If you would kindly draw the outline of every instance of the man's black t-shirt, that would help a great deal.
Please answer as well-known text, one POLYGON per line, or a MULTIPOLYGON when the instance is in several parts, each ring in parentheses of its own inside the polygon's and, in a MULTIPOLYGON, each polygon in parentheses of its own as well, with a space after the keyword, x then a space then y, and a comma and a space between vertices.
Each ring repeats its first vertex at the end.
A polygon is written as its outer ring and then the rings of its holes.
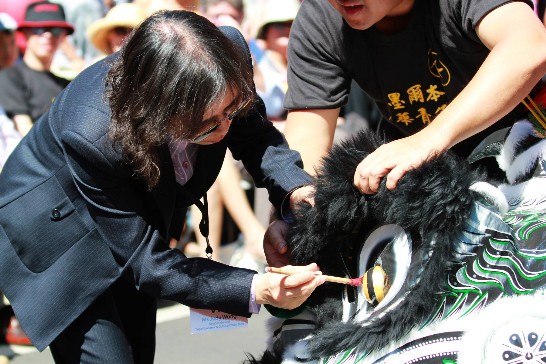
POLYGON ((22 114, 30 116, 34 122, 44 113, 48 110, 55 97, 68 85, 69 81, 56 76, 50 72, 33 70, 27 66, 24 62, 19 62, 13 66, 3 70, 0 73, 0 104, 6 111, 9 117, 22 114))
MULTIPOLYGON (((402 31, 393 35, 382 34, 374 27, 367 30, 356 30, 349 27, 338 12, 325 0, 305 0, 292 27, 289 48, 288 92, 285 101, 285 107, 292 110, 338 108, 346 103, 352 78, 376 102, 383 115, 401 136, 413 134, 427 125, 453 100, 472 78, 490 51, 480 42, 474 28, 487 13, 512 0, 416 0, 408 26, 402 31)), ((518 110, 485 131, 456 145, 453 149, 460 155, 467 156, 484 137, 493 131, 512 124, 522 113, 518 110)))

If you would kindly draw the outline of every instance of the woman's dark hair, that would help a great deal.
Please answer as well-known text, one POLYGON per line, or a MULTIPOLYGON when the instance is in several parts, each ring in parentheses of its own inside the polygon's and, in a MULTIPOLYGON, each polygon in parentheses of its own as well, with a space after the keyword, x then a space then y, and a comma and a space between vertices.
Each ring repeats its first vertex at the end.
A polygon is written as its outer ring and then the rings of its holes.
POLYGON ((203 128, 202 122, 205 111, 223 100, 230 91, 239 103, 253 98, 254 90, 252 72, 246 58, 246 54, 227 38, 221 31, 205 18, 192 12, 182 11, 161 11, 149 17, 138 27, 122 49, 120 56, 113 60, 106 82, 110 85, 106 95, 112 111, 112 124, 110 136, 116 148, 120 148, 126 159, 133 167, 137 176, 145 181, 150 190, 160 181, 158 146, 166 141, 169 134, 178 138, 186 138, 194 135, 203 128))

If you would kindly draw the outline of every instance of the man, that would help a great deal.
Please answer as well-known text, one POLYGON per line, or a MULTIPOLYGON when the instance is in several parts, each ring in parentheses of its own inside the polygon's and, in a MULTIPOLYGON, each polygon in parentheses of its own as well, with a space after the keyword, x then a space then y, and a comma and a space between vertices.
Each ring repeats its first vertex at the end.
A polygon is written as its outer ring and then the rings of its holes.
POLYGON ((301 149, 306 167, 310 169, 328 148, 339 107, 345 102, 348 84, 352 78, 374 98, 385 116, 403 139, 391 143, 369 157, 359 167, 355 176, 355 184, 364 194, 377 191, 380 178, 387 175, 387 186, 392 189, 407 170, 420 164, 432 155, 454 147, 459 154, 468 155, 481 139, 495 129, 513 122, 513 118, 494 125, 516 107, 535 85, 546 71, 546 32, 529 3, 522 1, 490 0, 486 1, 462 0, 452 1, 406 0, 338 1, 317 0, 305 2, 293 28, 289 53, 289 89, 285 106, 291 111, 287 128, 290 145, 301 149), (489 129, 477 138, 465 140, 485 129, 489 129))
MULTIPOLYGON (((312 172, 331 145, 340 108, 346 102, 352 79, 374 99, 388 123, 379 130, 395 140, 379 148, 360 163, 354 175, 354 184, 360 192, 368 194, 377 192, 382 177, 386 177, 386 187, 392 189, 408 170, 449 149, 467 157, 483 138, 493 131, 510 125, 526 111, 517 106, 546 73, 546 31, 534 12, 530 1, 482 0, 305 0, 292 27, 289 46, 288 92, 284 103, 289 111, 285 133, 290 146, 300 152, 306 169, 312 172)), ((282 239, 269 237, 265 248, 277 248, 282 239)))
POLYGON ((26 135, 36 119, 48 110, 53 100, 69 81, 56 76, 49 71, 56 51, 67 34, 71 34, 74 30, 71 24, 66 22, 64 11, 61 5, 45 1, 40 1, 30 4, 27 8, 24 21, 19 24, 18 30, 24 34, 27 42, 22 61, 7 69, 0 72, 0 103, 5 109, 9 117, 13 119, 17 129, 22 136, 26 135))

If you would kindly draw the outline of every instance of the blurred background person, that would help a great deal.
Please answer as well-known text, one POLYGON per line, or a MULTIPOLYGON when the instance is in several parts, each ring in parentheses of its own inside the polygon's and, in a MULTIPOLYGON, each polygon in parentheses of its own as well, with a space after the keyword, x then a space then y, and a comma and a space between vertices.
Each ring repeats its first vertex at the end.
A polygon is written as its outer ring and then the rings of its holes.
POLYGON ((19 52, 17 47, 16 42, 15 32, 17 28, 17 23, 13 17, 6 13, 2 12, 0 15, 0 70, 13 65, 19 57, 19 52))
MULTIPOLYGON (((287 113, 283 106, 285 94, 287 90, 287 69, 288 65, 287 52, 290 32, 292 23, 299 9, 300 4, 299 0, 270 0, 263 4, 256 38, 262 41, 263 54, 256 60, 254 71, 254 79, 258 95, 262 98, 266 106, 267 118, 282 132, 284 128, 287 113)), ((256 189, 254 199, 254 209, 259 221, 267 226, 269 221, 271 205, 267 198, 267 192, 263 189, 256 189)))
POLYGON ((213 23, 217 26, 231 26, 236 28, 242 33, 246 40, 255 64, 260 59, 263 54, 263 42, 255 38, 251 20, 261 15, 262 11, 254 12, 249 16, 247 16, 245 4, 243 0, 201 0, 201 5, 204 15, 213 23))
POLYGON ((91 23, 103 17, 106 13, 109 6, 102 0, 49 0, 63 6, 67 22, 73 25, 75 31, 66 37, 61 43, 52 63, 52 72, 62 77, 69 79, 73 79, 79 72, 92 63, 95 58, 99 55, 99 51, 94 47, 87 36, 86 30, 91 23))
POLYGON ((134 28, 138 26, 146 17, 141 7, 133 3, 122 3, 111 8, 104 17, 91 23, 87 30, 87 35, 94 47, 101 52, 100 58, 118 51, 121 47, 126 38, 134 28))
POLYGON ((295 0, 269 0, 264 9, 264 14, 257 34, 257 38, 263 40, 264 54, 256 64, 254 72, 254 78, 258 94, 262 97, 266 106, 268 119, 274 122, 278 129, 282 131, 286 117, 286 111, 283 106, 284 98, 287 88, 287 70, 288 64, 287 53, 290 30, 299 8, 299 1, 295 0))
MULTIPOLYGON (((15 19, 6 13, 0 13, 0 70, 14 65, 19 56, 19 52, 16 44, 15 33, 17 26, 15 19)), ((0 104, 0 171, 9 155, 18 143, 21 138, 20 134, 16 130, 12 120, 8 118, 3 107, 0 104)), ((2 306, 2 296, 0 291, 0 309, 2 306)))
POLYGON ((0 103, 4 108, 8 116, 14 121, 16 128, 21 135, 25 136, 39 116, 48 110, 53 100, 63 88, 67 86, 69 81, 53 74, 50 70, 53 58, 61 42, 67 34, 71 34, 74 30, 73 26, 66 22, 64 11, 61 5, 47 1, 39 1, 29 5, 26 12, 24 21, 19 24, 18 28, 24 35, 26 39, 26 48, 21 62, 0 71, 0 103))
POLYGON ((199 8, 199 0, 133 0, 132 2, 137 5, 141 6, 147 16, 148 16, 159 10, 185 10, 189 11, 198 12, 199 8))
MULTIPOLYGON (((19 53, 16 45, 15 32, 17 25, 15 19, 6 13, 0 13, 0 70, 4 68, 12 66, 16 62, 19 53)), ((21 139, 20 134, 16 131, 12 120, 8 118, 2 106, 0 104, 0 172, 7 158, 21 139)), ((5 307, 3 292, 0 292, 0 309, 2 313, 0 316, 0 321, 3 325, 0 328, 2 333, 7 332, 11 319, 15 319, 11 311, 10 307, 5 307), (5 315, 8 320, 3 320, 5 315)), ((8 363, 8 358, 0 354, 0 364, 8 363)))
POLYGON ((202 0, 201 3, 204 14, 211 22, 217 26, 227 25, 232 26, 240 30, 245 37, 248 36, 248 32, 242 32, 241 30, 245 15, 244 4, 243 0, 202 0))
MULTIPOLYGON (((40 0, 0 0, 0 12, 4 12, 10 15, 16 22, 18 24, 24 21, 26 9, 29 4, 39 1, 40 0)), ((19 50, 20 55, 24 54, 26 47, 26 40, 24 34, 21 32, 16 31, 15 35, 17 47, 19 50)))

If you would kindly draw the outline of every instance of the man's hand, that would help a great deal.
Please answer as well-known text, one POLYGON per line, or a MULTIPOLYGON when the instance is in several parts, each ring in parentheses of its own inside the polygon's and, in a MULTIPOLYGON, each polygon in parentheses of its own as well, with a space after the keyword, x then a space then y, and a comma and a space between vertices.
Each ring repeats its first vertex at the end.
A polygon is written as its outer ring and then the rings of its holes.
POLYGON ((431 158, 439 153, 426 147, 427 143, 421 143, 418 133, 417 134, 382 145, 369 155, 357 166, 354 177, 354 185, 362 194, 374 194, 379 190, 380 182, 383 177, 387 176, 386 186, 389 190, 393 190, 397 185, 400 179, 409 171, 418 167, 431 158))
POLYGON ((289 276, 275 273, 268 272, 259 276, 256 282, 256 303, 261 304, 270 304, 276 307, 284 309, 293 309, 299 307, 309 297, 316 287, 324 283, 324 278, 315 262, 306 266, 290 266, 291 270, 300 272, 289 276))

